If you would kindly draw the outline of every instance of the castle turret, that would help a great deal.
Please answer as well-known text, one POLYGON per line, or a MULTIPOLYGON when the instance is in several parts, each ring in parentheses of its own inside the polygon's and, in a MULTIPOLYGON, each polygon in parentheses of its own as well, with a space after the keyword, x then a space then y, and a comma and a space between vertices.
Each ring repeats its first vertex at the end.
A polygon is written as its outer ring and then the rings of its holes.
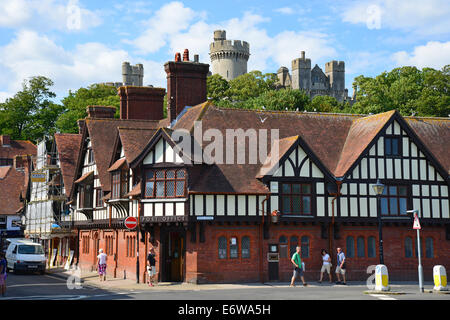
POLYGON ((221 75, 224 78, 229 81, 243 74, 247 73, 247 64, 250 54, 249 49, 249 45, 246 41, 234 40, 226 40, 226 30, 216 30, 214 33, 214 42, 210 44, 210 57, 212 65, 212 73, 221 75))
POLYGON ((325 73, 329 80, 330 85, 330 89, 334 96, 338 101, 342 101, 346 97, 345 92, 345 65, 344 61, 339 61, 333 60, 325 64, 325 73))
POLYGON ((131 66, 129 62, 123 62, 122 67, 122 71, 123 85, 128 86, 143 86, 144 69, 142 64, 138 64, 134 66, 131 66))
POLYGON ((292 89, 300 89, 309 92, 311 85, 311 59, 305 57, 305 51, 301 51, 301 57, 293 60, 292 63, 292 89))

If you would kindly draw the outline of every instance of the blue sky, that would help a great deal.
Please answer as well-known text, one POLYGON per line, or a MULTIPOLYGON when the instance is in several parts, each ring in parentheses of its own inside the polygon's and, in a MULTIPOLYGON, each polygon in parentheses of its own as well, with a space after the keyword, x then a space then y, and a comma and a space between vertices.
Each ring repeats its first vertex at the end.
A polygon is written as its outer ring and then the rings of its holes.
POLYGON ((450 61, 450 2, 446 0, 369 0, 355 1, 333 0, 311 1, 276 1, 254 0, 202 1, 198 0, 182 1, 18 0, 0 0, 0 6, 4 11, 0 17, 0 102, 20 90, 23 79, 36 75, 49 76, 55 83, 53 89, 61 99, 67 92, 98 82, 121 81, 121 62, 144 63, 144 84, 166 87, 163 63, 173 59, 175 52, 181 52, 187 47, 192 54, 199 53, 201 62, 209 63, 208 48, 214 29, 226 29, 228 38, 249 41, 250 47, 249 70, 260 70, 264 72, 275 72, 282 65, 290 68, 290 62, 304 50, 307 57, 324 69, 324 63, 331 60, 344 60, 346 65, 346 86, 351 93, 353 77, 360 75, 373 76, 398 66, 414 65, 420 68, 426 67, 441 68, 450 61))

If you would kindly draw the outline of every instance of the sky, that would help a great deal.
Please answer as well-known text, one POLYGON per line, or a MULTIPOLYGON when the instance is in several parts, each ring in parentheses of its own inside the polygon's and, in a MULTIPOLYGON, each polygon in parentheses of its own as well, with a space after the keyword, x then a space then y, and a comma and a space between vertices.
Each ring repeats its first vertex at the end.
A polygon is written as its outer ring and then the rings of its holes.
POLYGON ((353 78, 359 75, 373 76, 400 66, 410 65, 440 69, 450 61, 450 0, 370 0, 352 1, 348 0, 294 1, 238 0, 216 1, 191 0, 187 1, 77 0, 0 0, 0 71, 0 103, 21 89, 24 79, 39 75, 47 76, 55 82, 52 88, 59 100, 78 88, 101 82, 122 82, 121 63, 127 60, 133 65, 141 62, 144 66, 144 85, 166 87, 163 63, 173 60, 176 53, 188 48, 192 59, 194 54, 200 54, 200 62, 210 63, 208 51, 214 30, 223 29, 227 31, 227 38, 247 41, 250 45, 249 71, 276 72, 281 65, 290 68, 292 60, 300 56, 300 51, 305 51, 313 66, 317 63, 324 71, 324 63, 333 60, 345 60, 346 74, 346 86, 351 94, 353 78))

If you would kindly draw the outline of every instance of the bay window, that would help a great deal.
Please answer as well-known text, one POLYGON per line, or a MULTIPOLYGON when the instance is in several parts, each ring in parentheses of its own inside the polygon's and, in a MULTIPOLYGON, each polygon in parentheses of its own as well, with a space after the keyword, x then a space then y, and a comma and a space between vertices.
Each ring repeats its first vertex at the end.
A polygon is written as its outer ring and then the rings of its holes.
POLYGON ((185 169, 171 169, 155 170, 151 169, 146 171, 145 178, 145 198, 165 198, 186 197, 186 173, 185 169))

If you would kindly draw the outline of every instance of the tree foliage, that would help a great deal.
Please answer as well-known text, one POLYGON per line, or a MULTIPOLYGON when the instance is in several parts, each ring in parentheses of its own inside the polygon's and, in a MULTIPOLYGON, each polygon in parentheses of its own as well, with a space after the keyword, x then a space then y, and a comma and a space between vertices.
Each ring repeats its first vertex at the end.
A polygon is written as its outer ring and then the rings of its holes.
POLYGON ((55 131, 55 122, 60 113, 64 111, 64 107, 51 101, 57 95, 49 89, 54 84, 51 79, 41 76, 36 76, 24 81, 22 85, 22 90, 18 91, 12 98, 8 98, 5 102, 0 104, 0 133, 10 135, 12 139, 29 140, 35 142, 47 135, 52 135, 55 131))
POLYGON ((396 109, 403 115, 407 116, 413 114, 420 116, 434 116, 447 117, 450 113, 450 66, 448 65, 440 71, 430 68, 425 68, 420 70, 415 67, 407 67, 396 68, 389 72, 384 72, 374 78, 361 76, 355 77, 354 84, 357 88, 357 101, 352 108, 353 112, 358 113, 378 113, 396 109))
POLYGON ((78 129, 77 120, 85 118, 87 116, 86 107, 90 105, 116 106, 116 117, 119 117, 120 101, 116 88, 112 86, 108 86, 101 84, 95 84, 85 88, 81 88, 74 92, 70 91, 68 96, 62 99, 62 102, 65 108, 65 112, 60 115, 56 123, 57 128, 60 132, 71 133, 77 133, 78 129))

